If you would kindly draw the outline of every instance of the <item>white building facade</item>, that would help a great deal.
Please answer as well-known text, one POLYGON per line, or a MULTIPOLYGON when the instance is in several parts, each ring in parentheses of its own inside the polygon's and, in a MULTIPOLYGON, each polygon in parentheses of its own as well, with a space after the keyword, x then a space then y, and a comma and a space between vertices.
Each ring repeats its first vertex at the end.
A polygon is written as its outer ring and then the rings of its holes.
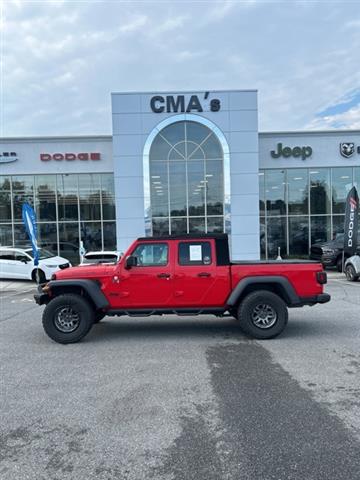
POLYGON ((311 243, 331 238, 343 228, 345 198, 352 185, 360 186, 360 132, 340 130, 329 132, 258 132, 257 92, 249 90, 222 91, 112 93, 112 136, 22 138, 0 138, 0 245, 19 245, 27 242, 21 219, 21 206, 25 201, 35 206, 40 243, 77 263, 80 240, 87 250, 117 248, 123 252, 133 239, 140 236, 224 232, 229 234, 233 259, 249 260, 276 257, 279 247, 283 257, 307 257, 311 243))

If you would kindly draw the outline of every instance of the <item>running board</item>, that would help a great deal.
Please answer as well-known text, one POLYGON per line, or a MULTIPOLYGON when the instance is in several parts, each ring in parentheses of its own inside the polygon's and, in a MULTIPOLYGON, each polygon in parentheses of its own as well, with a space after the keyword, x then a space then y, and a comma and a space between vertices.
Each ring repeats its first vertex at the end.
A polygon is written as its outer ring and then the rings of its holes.
POLYGON ((209 308, 198 310, 186 308, 180 308, 178 309, 125 309, 112 309, 107 311, 105 315, 112 316, 121 316, 126 315, 132 317, 148 317, 154 315, 166 315, 189 316, 195 316, 209 314, 219 316, 231 316, 226 314, 224 308, 209 308))

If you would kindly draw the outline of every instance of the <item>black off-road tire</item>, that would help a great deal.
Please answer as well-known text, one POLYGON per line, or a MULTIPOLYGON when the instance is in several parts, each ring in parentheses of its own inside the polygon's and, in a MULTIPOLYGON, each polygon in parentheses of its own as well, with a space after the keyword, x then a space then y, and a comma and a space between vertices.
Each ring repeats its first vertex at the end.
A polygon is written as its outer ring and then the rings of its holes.
POLYGON ((287 325, 288 317, 288 311, 285 302, 277 295, 266 290, 258 290, 247 295, 241 302, 238 308, 238 318, 241 329, 250 336, 259 339, 270 339, 280 335, 287 325), (262 315, 267 318, 262 319, 262 315))
POLYGON ((96 311, 95 313, 94 320, 94 324, 99 323, 106 315, 106 313, 100 311, 96 311))
POLYGON ((355 268, 350 264, 345 267, 345 274, 348 281, 352 281, 353 282, 357 281, 359 277, 358 276, 356 273, 355 268))
POLYGON ((80 296, 75 294, 63 294, 56 297, 48 303, 44 310, 42 320, 44 330, 50 338, 56 342, 63 344, 74 343, 79 341, 87 335, 93 325, 95 312, 87 300, 80 296), (72 324, 66 332, 68 323, 64 325, 60 325, 61 321, 66 317, 66 312, 73 312, 72 318, 76 318, 79 320, 72 320, 72 324))
POLYGON ((46 277, 44 272, 40 269, 34 269, 32 273, 32 280, 35 282, 37 282, 37 275, 39 278, 39 284, 42 284, 46 282, 46 277), (38 276, 37 274, 38 271, 38 276))

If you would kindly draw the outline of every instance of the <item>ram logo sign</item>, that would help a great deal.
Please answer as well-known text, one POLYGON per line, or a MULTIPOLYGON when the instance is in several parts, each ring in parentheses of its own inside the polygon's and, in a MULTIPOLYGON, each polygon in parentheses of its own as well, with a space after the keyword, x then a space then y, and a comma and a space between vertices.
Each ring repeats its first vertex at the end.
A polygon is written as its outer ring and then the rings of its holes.
POLYGON ((354 154, 355 150, 355 144, 352 142, 343 142, 345 143, 340 143, 340 154, 346 158, 348 158, 354 154))

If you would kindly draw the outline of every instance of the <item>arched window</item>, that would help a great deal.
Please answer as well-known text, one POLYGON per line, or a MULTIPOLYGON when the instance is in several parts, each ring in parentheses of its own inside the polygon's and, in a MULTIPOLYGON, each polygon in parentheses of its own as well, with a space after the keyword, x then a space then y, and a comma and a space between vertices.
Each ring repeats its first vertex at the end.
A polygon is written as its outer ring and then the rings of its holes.
POLYGON ((149 167, 150 195, 152 230, 153 235, 161 235, 191 233, 224 232, 224 154, 221 143, 214 132, 206 126, 198 122, 185 120, 172 123, 161 130, 154 138, 149 151, 149 167))

